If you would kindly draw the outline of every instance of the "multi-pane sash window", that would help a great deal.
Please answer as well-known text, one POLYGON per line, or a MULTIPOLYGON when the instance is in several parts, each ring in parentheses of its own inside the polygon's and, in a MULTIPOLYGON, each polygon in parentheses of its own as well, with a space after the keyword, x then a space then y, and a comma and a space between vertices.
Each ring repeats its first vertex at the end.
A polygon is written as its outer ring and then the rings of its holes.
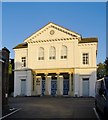
POLYGON ((26 57, 23 57, 21 58, 22 62, 22 67, 26 67, 26 57))
POLYGON ((66 59, 67 57, 67 47, 63 45, 61 51, 61 59, 66 59))
POLYGON ((56 51, 55 47, 51 46, 49 53, 49 59, 56 59, 56 51))
POLYGON ((83 64, 89 64, 89 54, 87 53, 83 53, 83 64))
POLYGON ((44 60, 44 48, 40 47, 39 50, 38 60, 44 60))

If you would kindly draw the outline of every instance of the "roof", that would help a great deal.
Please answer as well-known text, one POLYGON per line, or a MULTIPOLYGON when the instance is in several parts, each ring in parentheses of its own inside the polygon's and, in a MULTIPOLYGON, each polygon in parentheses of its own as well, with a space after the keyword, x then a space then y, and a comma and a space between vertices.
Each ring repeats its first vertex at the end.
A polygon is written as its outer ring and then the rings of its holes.
POLYGON ((1 49, 3 50, 1 51, 7 51, 9 53, 11 52, 5 47, 1 49))
POLYGON ((28 47, 28 44, 26 43, 23 43, 19 44, 13 48, 13 49, 26 48, 28 47))
MULTIPOLYGON (((82 38, 80 42, 79 40, 79 43, 87 43, 98 42, 98 38, 82 38)), ((28 47, 28 43, 24 42, 26 43, 23 43, 19 44, 12 49, 14 49, 27 48, 28 47)))
POLYGON ((82 38, 80 42, 79 40, 79 43, 87 43, 98 42, 98 38, 82 38))

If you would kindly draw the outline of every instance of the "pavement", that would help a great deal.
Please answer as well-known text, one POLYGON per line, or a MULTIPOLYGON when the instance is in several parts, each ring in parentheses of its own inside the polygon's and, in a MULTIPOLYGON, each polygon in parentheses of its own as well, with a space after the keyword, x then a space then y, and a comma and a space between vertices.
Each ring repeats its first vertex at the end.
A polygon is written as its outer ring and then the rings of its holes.
POLYGON ((18 111, 10 115, 3 119, 12 119, 12 120, 17 118, 18 119, 38 118, 56 118, 61 118, 80 119, 84 119, 99 120, 96 115, 94 110, 95 106, 94 102, 94 98, 80 98, 62 97, 47 97, 44 96, 40 97, 20 97, 12 98, 14 97, 9 98, 9 106, 13 108, 19 109, 18 111))

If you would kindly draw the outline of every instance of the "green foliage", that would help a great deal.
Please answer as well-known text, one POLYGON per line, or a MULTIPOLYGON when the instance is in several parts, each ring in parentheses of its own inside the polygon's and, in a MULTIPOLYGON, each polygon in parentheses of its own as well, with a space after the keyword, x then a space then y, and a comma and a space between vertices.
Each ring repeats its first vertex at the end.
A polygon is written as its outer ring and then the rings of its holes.
POLYGON ((105 63, 100 63, 96 66, 98 67, 97 70, 97 78, 102 78, 100 77, 108 76, 108 57, 107 57, 104 62, 105 63))
POLYGON ((106 72, 104 63, 100 63, 96 66, 98 66, 97 71, 97 78, 101 78, 105 76, 106 74, 106 72))
POLYGON ((9 74, 12 74, 12 67, 11 63, 9 63, 9 67, 8 70, 9 74))
POLYGON ((105 64, 106 74, 107 76, 108 74, 108 57, 107 57, 104 63, 105 64))

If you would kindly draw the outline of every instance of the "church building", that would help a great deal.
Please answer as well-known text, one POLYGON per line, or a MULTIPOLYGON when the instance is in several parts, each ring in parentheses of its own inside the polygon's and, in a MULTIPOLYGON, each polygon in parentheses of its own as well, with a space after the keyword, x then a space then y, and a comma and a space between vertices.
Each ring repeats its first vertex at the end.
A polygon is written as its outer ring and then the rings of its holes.
POLYGON ((72 96, 81 97, 95 96, 95 83, 97 78, 96 76, 96 72, 97 68, 96 61, 97 53, 98 39, 94 37, 95 38, 84 38, 79 34, 51 22, 24 40, 24 42, 20 44, 13 48, 15 53, 15 57, 14 64, 15 62, 14 77, 14 97, 19 96, 43 96, 47 95, 52 96, 72 96))

